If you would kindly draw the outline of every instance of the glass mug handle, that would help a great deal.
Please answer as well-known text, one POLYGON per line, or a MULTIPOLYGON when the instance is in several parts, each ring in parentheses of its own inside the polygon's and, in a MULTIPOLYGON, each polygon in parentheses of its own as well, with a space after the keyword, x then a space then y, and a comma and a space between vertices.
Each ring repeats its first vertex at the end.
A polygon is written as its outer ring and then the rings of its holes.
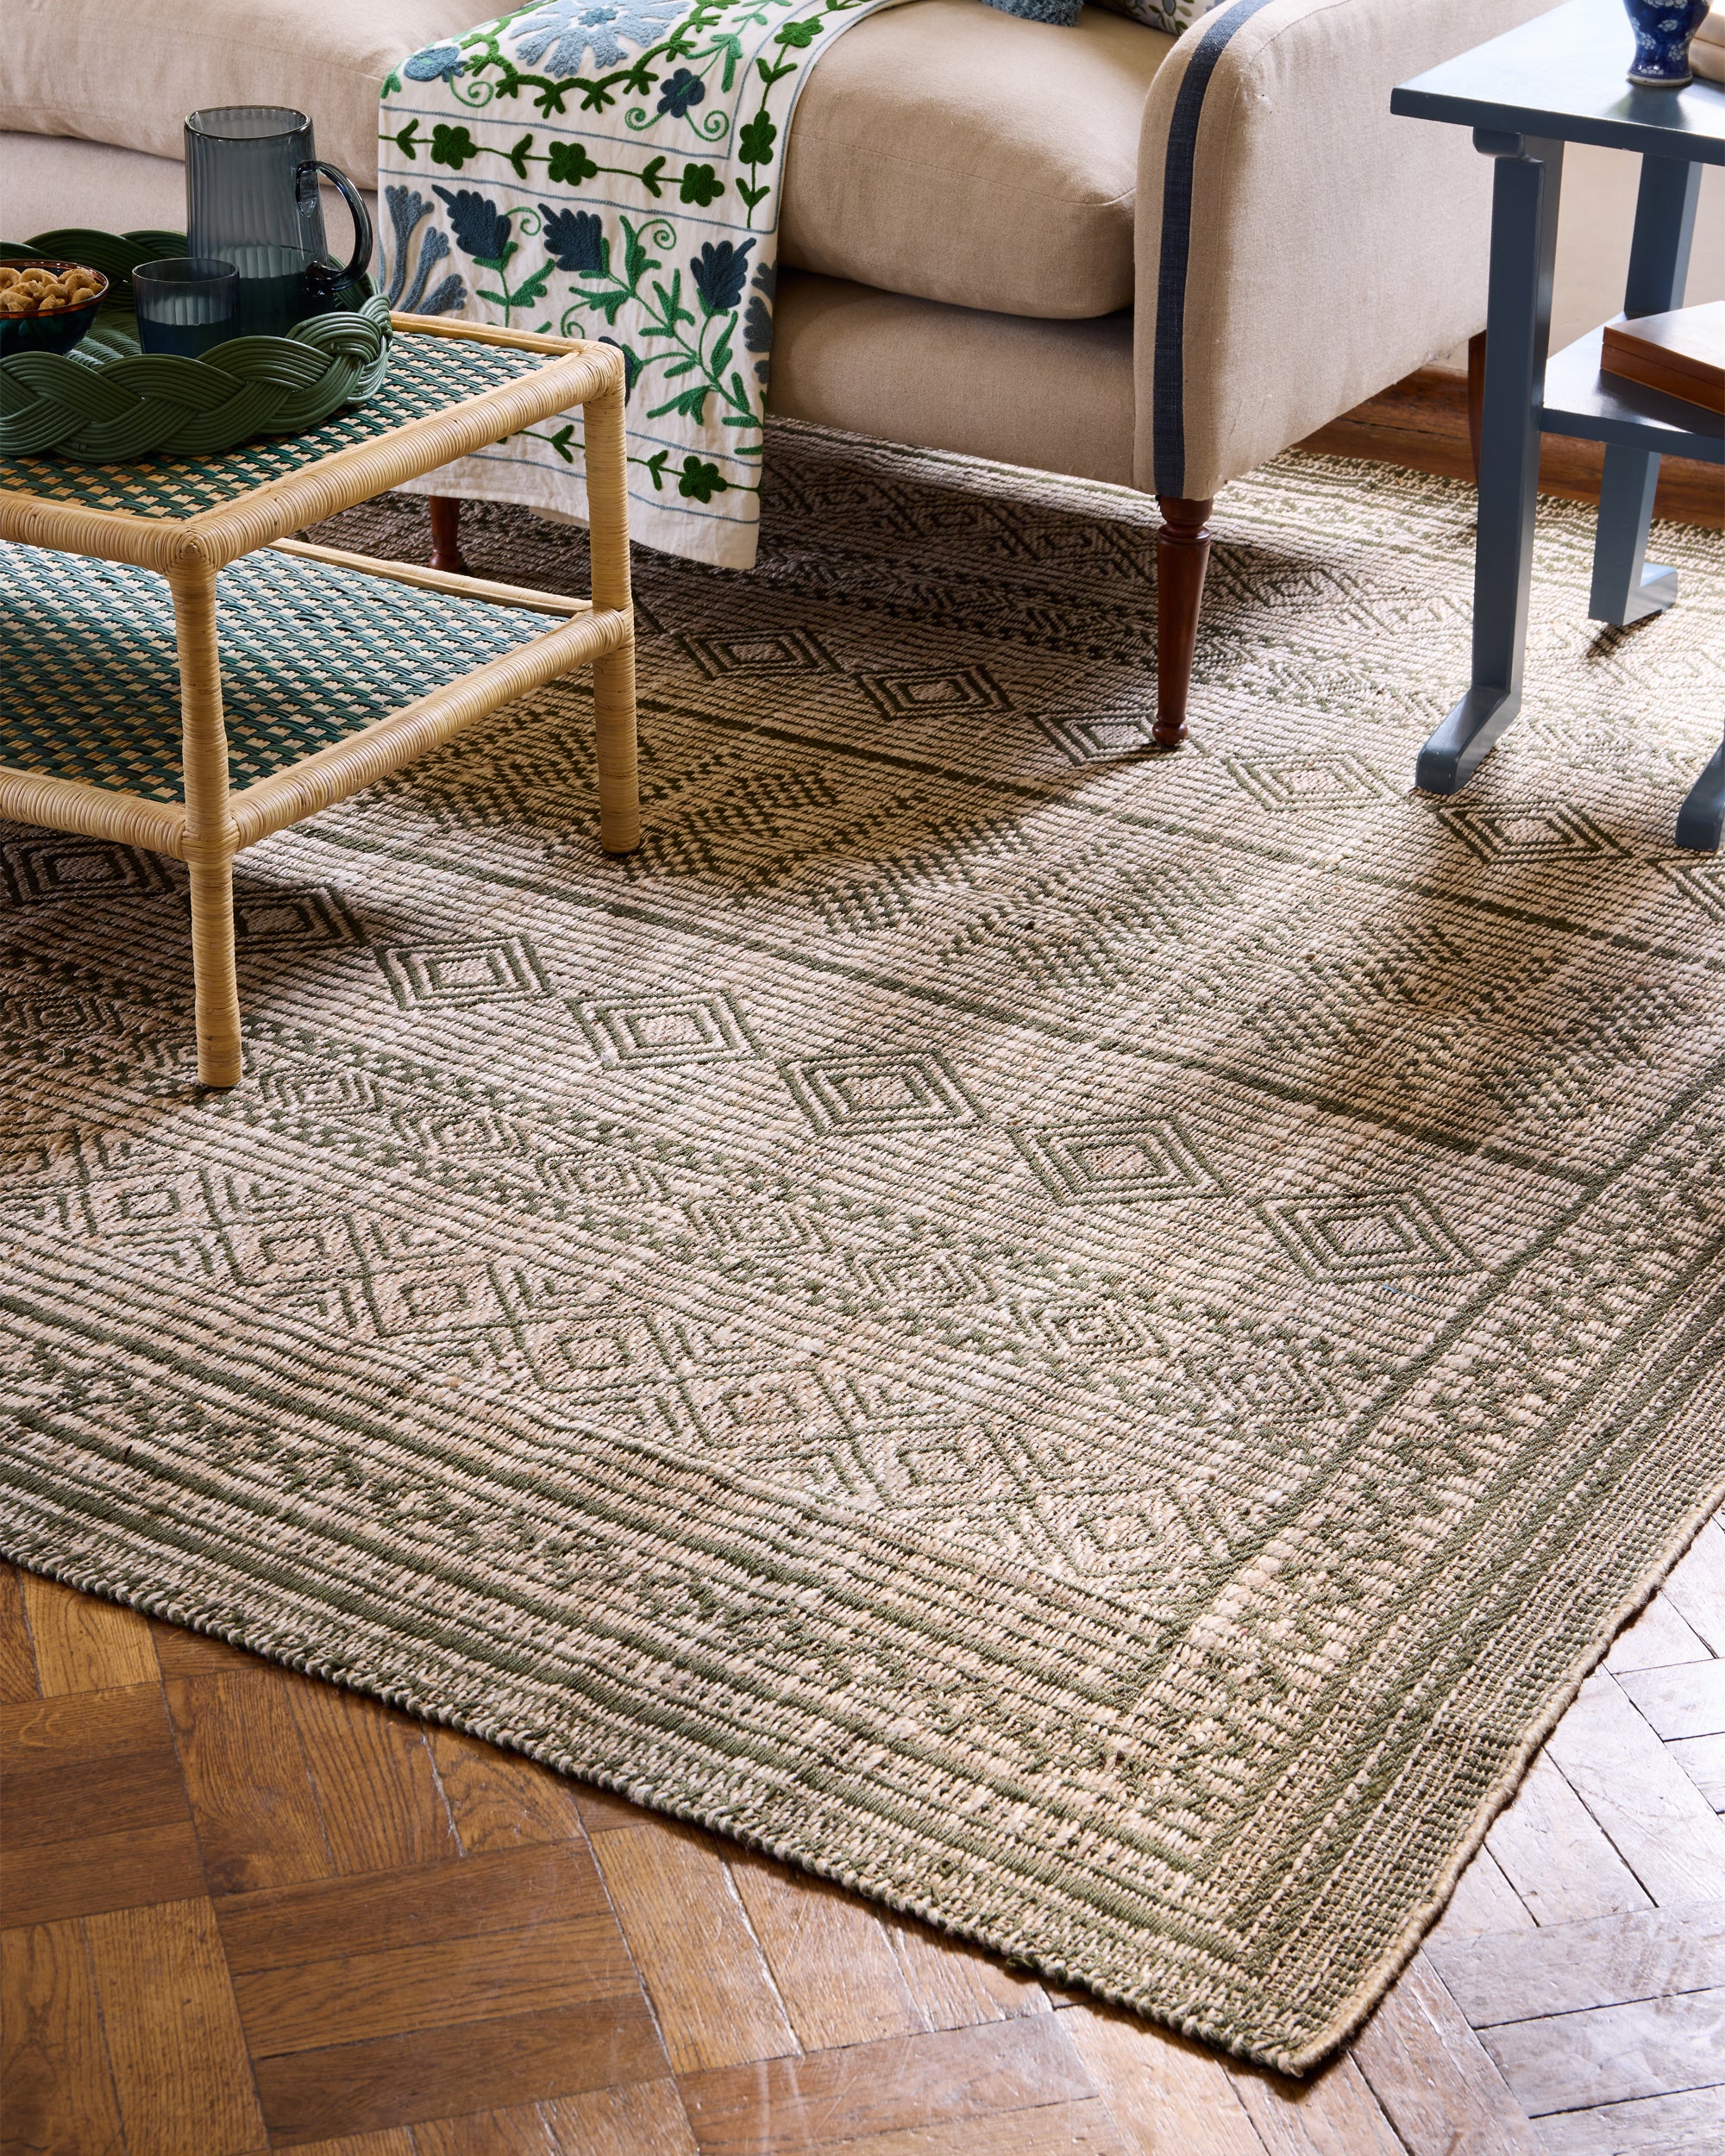
POLYGON ((350 214, 355 231, 353 253, 345 268, 333 272, 322 266, 316 266, 311 273, 314 285, 326 283, 330 291, 365 273, 372 256, 373 243, 373 225, 362 198, 354 182, 343 171, 325 160, 312 160, 298 167, 295 182, 303 197, 309 185, 315 191, 315 175, 322 175, 341 195, 350 214))

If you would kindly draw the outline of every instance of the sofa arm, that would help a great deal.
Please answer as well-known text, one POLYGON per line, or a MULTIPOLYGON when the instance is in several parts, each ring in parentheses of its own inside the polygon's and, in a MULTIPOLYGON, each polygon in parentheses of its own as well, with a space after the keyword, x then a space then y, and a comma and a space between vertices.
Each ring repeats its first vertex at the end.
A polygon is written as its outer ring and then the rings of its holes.
POLYGON ((1140 140, 1136 233, 1135 480, 1145 492, 1199 499, 1477 331, 1484 322, 1491 171, 1464 129, 1391 116, 1392 86, 1546 9, 1552 0, 1225 0, 1183 34, 1153 80, 1140 140))

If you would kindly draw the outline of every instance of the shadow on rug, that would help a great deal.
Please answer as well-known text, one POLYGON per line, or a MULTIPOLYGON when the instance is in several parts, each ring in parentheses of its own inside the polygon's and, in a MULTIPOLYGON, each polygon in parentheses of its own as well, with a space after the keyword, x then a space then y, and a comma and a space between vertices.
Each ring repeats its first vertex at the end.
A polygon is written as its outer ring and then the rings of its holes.
MULTIPOLYGON (((585 681, 542 695, 239 862, 247 1083, 197 1092, 181 872, 119 848, 7 827, 1 1545, 17 1561, 393 1700, 731 1833, 1247 2057, 1299 2072, 1349 2033, 1389 1982, 1582 1676, 1725 1488, 1725 867, 1671 847, 1677 803, 1717 742, 1725 659, 1718 537, 1663 533, 1688 588, 1671 617, 1596 637, 1585 620, 1589 517, 1543 504, 1526 711, 1472 787, 1445 804, 1410 793, 1414 752, 1466 679, 1471 496, 1459 486, 1295 455, 1225 497, 1189 749, 1151 755, 1150 507, 1120 492, 781 429, 757 575, 638 557, 648 843, 627 862, 598 854, 585 681)), ((476 571, 578 589, 580 535, 495 509, 467 519, 476 571)), ((398 499, 340 519, 340 542, 424 557, 423 505, 398 499)))

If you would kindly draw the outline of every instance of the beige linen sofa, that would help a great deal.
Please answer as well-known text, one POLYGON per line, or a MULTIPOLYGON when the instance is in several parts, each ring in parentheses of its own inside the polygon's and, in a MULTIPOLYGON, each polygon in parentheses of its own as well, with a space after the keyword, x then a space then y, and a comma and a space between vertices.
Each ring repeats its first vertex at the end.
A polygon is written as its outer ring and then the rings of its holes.
MULTIPOLYGON (((845 430, 1134 486, 1159 498, 1157 740, 1182 739, 1214 496, 1222 486, 1483 327, 1490 169, 1460 132, 1391 119, 1391 85, 1541 10, 1549 0, 1226 0, 1176 39, 1091 5, 1070 29, 1020 20, 967 0, 914 0, 860 21, 825 53, 796 107, 787 162, 770 410, 845 430)), ((485 13, 473 0, 9 0, 0 55, 0 221, 13 236, 64 225, 177 228, 184 216, 179 123, 188 110, 226 102, 281 102, 313 115, 320 151, 375 188, 378 89, 401 56, 471 28, 485 13)))

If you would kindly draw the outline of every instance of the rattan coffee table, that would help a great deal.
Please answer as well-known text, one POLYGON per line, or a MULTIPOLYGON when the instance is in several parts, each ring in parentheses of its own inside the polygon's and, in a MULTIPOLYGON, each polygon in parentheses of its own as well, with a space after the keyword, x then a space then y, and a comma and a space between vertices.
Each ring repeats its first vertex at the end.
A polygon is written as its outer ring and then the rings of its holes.
POLYGON ((8 693, 0 708, 0 817, 141 847, 183 860, 189 868, 198 1076, 206 1086, 231 1087, 242 1076, 232 868, 237 852, 397 768, 474 720, 582 663, 593 666, 601 846, 621 854, 639 844, 621 353, 616 348, 398 314, 390 378, 376 397, 299 437, 264 438, 210 458, 85 467, 54 456, 0 460, 0 611, 8 693), (593 560, 591 599, 568 599, 297 542, 286 535, 575 407, 583 408, 593 560))

